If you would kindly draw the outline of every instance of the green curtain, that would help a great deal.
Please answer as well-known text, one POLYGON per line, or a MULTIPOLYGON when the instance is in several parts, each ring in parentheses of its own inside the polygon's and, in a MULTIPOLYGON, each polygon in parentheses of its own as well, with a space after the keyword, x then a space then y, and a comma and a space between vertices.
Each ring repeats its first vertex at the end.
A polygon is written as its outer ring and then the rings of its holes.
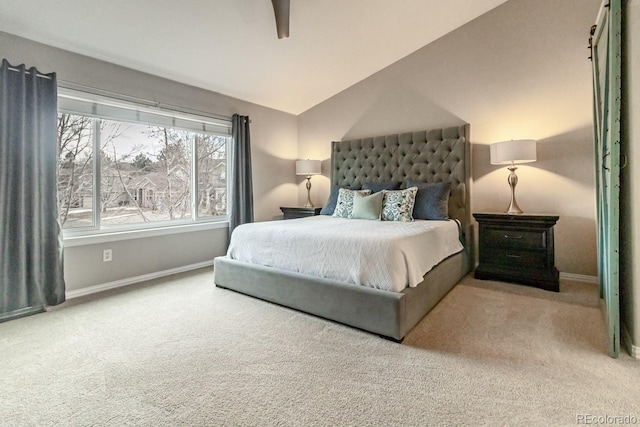
POLYGON ((26 69, 24 65, 12 66, 3 59, 0 74, 0 314, 0 321, 43 310, 44 306, 61 304, 65 299, 65 287, 63 273, 62 235, 58 219, 57 194, 57 90, 55 73, 43 75, 34 68, 26 69))
POLYGON ((250 121, 248 116, 242 116, 235 113, 232 118, 232 160, 231 203, 231 211, 229 223, 229 239, 233 231, 237 226, 254 220, 253 203, 252 171, 251 164, 250 131, 250 121))
POLYGON ((620 227, 619 214, 620 164, 620 152, 621 136, 620 131, 621 109, 621 29, 622 15, 621 0, 612 0, 606 5, 602 4, 598 22, 592 28, 592 36, 590 40, 592 49, 594 136, 595 145, 598 258, 598 270, 600 293, 609 342, 609 352, 612 357, 618 357, 620 341, 619 290, 620 250, 619 241, 620 227))

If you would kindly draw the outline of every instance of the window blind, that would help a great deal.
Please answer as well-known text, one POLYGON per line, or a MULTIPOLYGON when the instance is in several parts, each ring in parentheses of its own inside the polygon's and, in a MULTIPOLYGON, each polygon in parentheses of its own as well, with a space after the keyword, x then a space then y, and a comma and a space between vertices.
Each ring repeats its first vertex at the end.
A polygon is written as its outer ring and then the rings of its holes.
POLYGON ((231 136, 231 120, 222 119, 187 113, 173 111, 171 110, 113 98, 65 88, 58 88, 58 110, 65 113, 78 114, 112 120, 142 123, 159 126, 177 128, 198 132, 211 133, 226 136, 231 136))

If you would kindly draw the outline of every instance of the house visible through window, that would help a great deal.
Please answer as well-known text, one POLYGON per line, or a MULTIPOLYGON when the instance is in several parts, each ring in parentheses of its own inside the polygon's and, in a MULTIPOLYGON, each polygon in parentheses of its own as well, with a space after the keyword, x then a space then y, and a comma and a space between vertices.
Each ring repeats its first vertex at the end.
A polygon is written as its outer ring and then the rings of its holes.
POLYGON ((117 103, 95 96, 85 99, 75 94, 65 96, 63 91, 59 103, 61 107, 58 117, 58 135, 59 157, 58 182, 60 221, 64 229, 78 231, 96 231, 121 228, 144 228, 198 221, 225 219, 227 214, 227 148, 229 140, 229 124, 223 120, 173 114, 123 103, 117 103))

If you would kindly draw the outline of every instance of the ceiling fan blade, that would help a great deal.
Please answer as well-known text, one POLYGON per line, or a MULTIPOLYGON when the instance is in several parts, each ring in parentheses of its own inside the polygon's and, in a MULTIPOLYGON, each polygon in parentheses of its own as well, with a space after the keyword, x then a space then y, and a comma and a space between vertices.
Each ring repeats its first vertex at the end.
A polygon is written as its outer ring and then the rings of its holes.
POLYGON ((290 0, 272 0, 273 7, 275 16, 277 33, 279 39, 289 37, 289 27, 290 5, 290 0))

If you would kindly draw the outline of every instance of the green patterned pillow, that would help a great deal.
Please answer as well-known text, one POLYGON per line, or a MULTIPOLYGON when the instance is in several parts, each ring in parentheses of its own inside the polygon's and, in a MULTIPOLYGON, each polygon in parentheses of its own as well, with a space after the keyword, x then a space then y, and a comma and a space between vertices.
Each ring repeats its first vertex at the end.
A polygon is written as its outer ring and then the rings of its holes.
POLYGON ((385 190, 384 192, 383 207, 381 219, 384 221, 400 221, 409 222, 414 220, 412 214, 418 189, 417 187, 411 187, 404 190, 389 191, 385 190))
POLYGON ((371 195, 371 190, 351 190, 344 188, 339 189, 338 197, 335 210, 332 216, 342 218, 353 218, 353 209, 354 193, 357 192, 365 196, 371 195))

